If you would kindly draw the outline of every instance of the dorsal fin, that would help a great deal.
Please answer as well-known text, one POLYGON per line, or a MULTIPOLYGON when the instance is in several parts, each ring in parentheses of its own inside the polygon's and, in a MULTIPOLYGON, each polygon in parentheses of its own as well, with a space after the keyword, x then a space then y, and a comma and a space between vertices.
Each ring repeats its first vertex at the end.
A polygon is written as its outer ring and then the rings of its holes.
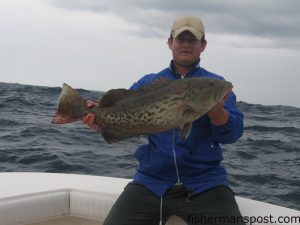
POLYGON ((171 81, 172 80, 163 77, 159 77, 161 78, 158 78, 154 80, 150 83, 146 85, 141 87, 138 91, 143 92, 153 91, 162 87, 169 84, 171 81))
POLYGON ((113 105, 117 102, 126 97, 127 97, 139 94, 144 94, 142 93, 153 91, 162 87, 170 83, 172 81, 166 78, 158 78, 151 82, 151 83, 141 87, 140 89, 133 91, 135 90, 119 89, 112 89, 105 93, 99 101, 99 107, 108 107, 113 105))
POLYGON ((135 91, 133 91, 125 89, 111 89, 103 95, 101 99, 99 101, 99 107, 107 107, 111 106, 122 99, 131 95, 135 93, 135 91))

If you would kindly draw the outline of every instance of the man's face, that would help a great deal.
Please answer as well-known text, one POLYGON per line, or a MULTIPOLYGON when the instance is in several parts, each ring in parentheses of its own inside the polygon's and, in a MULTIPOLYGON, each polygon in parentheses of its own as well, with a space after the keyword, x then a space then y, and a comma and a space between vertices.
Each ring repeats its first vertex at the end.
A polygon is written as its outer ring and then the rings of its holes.
POLYGON ((188 67, 190 66, 197 61, 200 56, 200 54, 204 51, 206 44, 207 43, 202 43, 201 40, 197 40, 195 36, 190 32, 189 31, 185 31, 175 38, 169 38, 168 43, 169 47, 171 50, 173 55, 173 59, 177 65, 184 67, 188 67))

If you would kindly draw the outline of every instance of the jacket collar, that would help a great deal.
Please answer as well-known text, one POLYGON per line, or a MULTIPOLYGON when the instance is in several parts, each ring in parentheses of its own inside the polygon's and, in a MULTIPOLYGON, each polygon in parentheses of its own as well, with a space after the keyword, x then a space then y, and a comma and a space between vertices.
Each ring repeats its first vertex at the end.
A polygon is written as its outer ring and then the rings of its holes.
MULTIPOLYGON (((192 66, 192 67, 189 72, 184 76, 186 77, 191 77, 194 73, 195 72, 200 69, 200 57, 192 66)), ((181 74, 180 74, 176 72, 173 60, 171 60, 171 61, 168 68, 169 70, 176 79, 180 79, 182 78, 181 74)))

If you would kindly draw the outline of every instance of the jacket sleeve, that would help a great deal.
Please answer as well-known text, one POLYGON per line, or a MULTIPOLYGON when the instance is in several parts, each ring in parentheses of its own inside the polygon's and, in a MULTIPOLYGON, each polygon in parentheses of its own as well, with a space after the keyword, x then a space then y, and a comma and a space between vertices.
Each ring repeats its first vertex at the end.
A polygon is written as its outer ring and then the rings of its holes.
POLYGON ((232 92, 225 103, 224 109, 225 108, 229 114, 229 118, 227 122, 227 123, 222 126, 216 126, 211 123, 212 136, 212 140, 219 143, 226 144, 233 143, 243 135, 243 120, 244 116, 242 112, 236 108, 236 97, 234 93, 232 92))

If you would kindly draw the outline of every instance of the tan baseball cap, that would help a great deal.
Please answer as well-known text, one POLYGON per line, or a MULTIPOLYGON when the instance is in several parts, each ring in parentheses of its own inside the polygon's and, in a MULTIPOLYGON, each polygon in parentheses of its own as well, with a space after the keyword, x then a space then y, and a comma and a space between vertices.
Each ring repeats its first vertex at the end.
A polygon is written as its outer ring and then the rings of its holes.
POLYGON ((184 31, 189 31, 199 40, 204 36, 205 32, 203 23, 200 18, 193 16, 184 16, 177 19, 176 19, 171 28, 171 33, 174 38, 175 38, 184 31))

